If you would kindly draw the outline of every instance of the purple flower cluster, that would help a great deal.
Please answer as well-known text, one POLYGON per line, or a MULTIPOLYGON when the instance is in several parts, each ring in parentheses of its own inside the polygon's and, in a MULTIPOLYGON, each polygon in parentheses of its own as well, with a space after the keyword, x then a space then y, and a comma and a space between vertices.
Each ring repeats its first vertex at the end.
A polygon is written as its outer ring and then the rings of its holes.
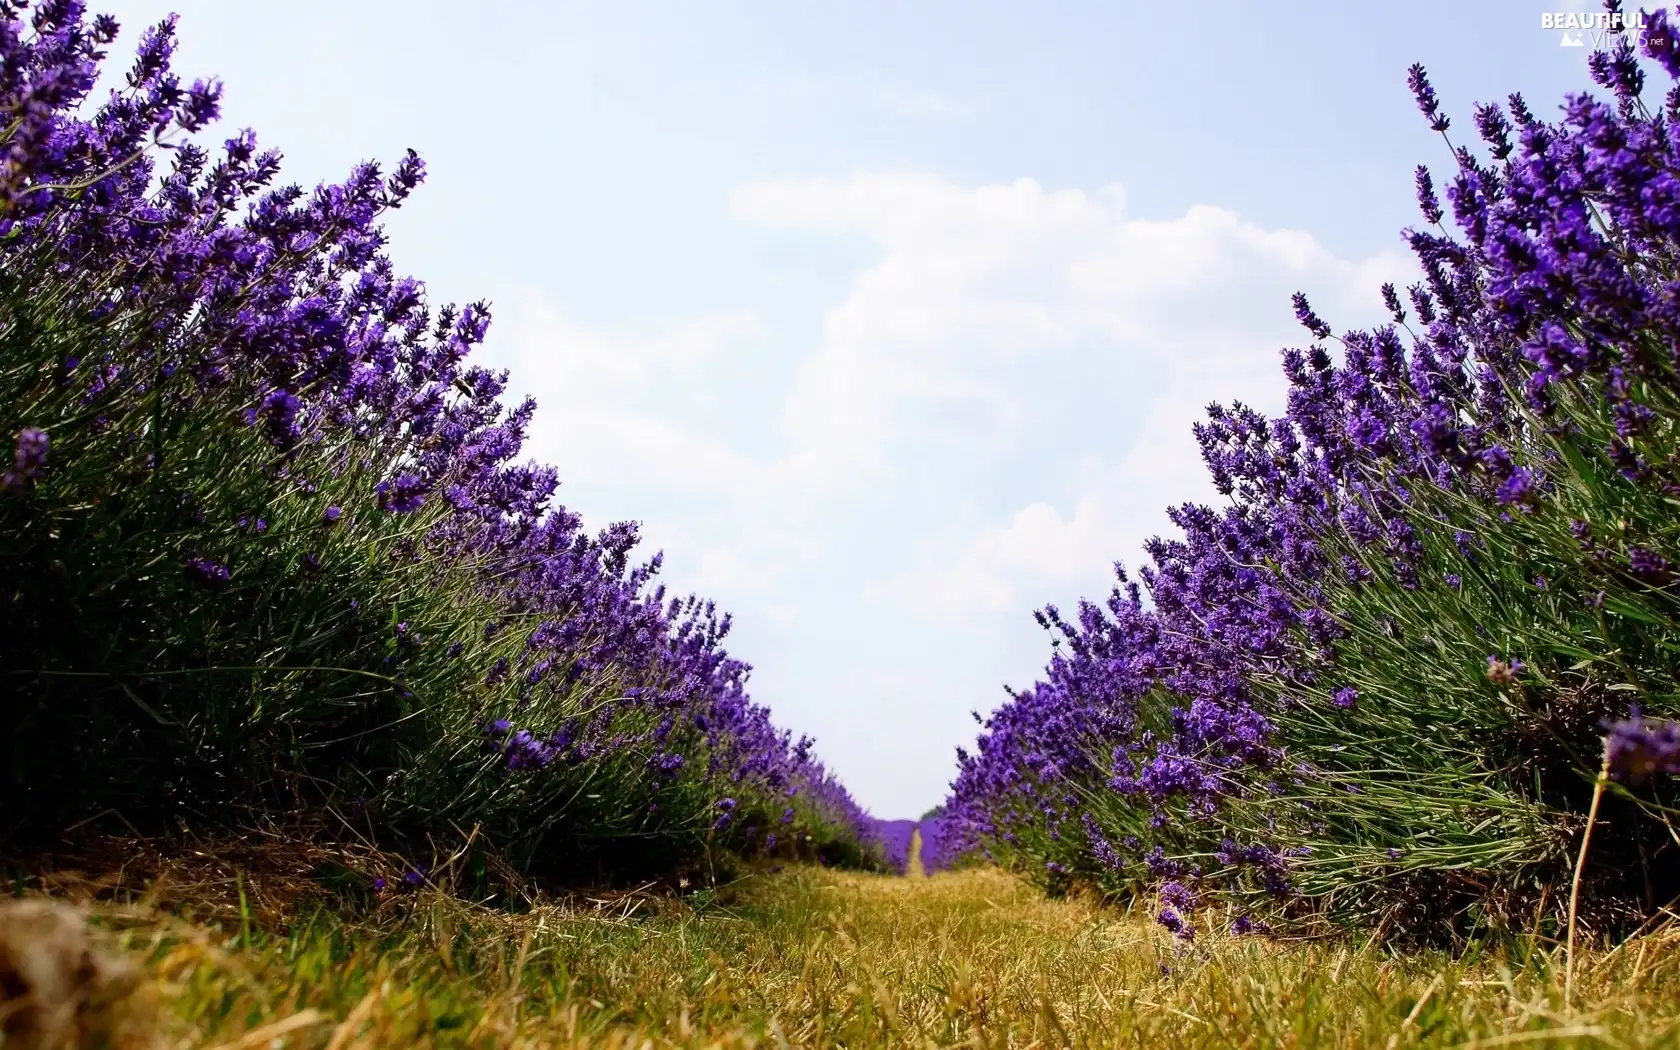
MULTIPOLYGON (((1415 173, 1425 228, 1405 231, 1425 278, 1405 291, 1381 289, 1393 323, 1336 337, 1301 294, 1293 307, 1312 344, 1282 351, 1289 410, 1275 419, 1242 405, 1211 405, 1194 432, 1222 505, 1171 507, 1175 537, 1152 539, 1136 581, 1117 564, 1118 585, 1104 602, 1082 601, 1072 618, 1049 606, 1036 615, 1054 649, 1043 678, 986 718, 974 753, 962 750, 945 818, 960 849, 983 851, 1032 871, 1050 856, 1111 887, 1136 887, 1143 866, 1156 880, 1201 872, 1210 855, 1222 866, 1204 873, 1227 890, 1289 896, 1305 878, 1314 894, 1371 881, 1351 857, 1387 857, 1395 842, 1439 835, 1444 816, 1485 805, 1493 815, 1479 830, 1511 864, 1556 863, 1559 816, 1540 800, 1579 783, 1576 776, 1524 795, 1530 763, 1563 767, 1590 744, 1590 720, 1534 724, 1549 689, 1584 689, 1583 674, 1623 675, 1610 661, 1587 673, 1581 646, 1625 654, 1654 680, 1673 681, 1675 639, 1648 625, 1675 621, 1669 585, 1680 537, 1672 527, 1680 362, 1680 85, 1654 113, 1639 98, 1644 76, 1626 38, 1589 67, 1612 101, 1571 95, 1555 125, 1537 120, 1520 97, 1475 111, 1490 162, 1448 140, 1456 167, 1441 197, 1427 168, 1415 173)), ((1611 754, 1629 777, 1667 768, 1669 729, 1632 720, 1612 727, 1611 754)), ((1429 126, 1446 137, 1450 124, 1422 67, 1411 68, 1410 85, 1429 126)), ((1187 908, 1163 896, 1162 923, 1188 937, 1187 908)), ((1364 888, 1343 898, 1375 901, 1364 888)), ((1674 67, 1672 50, 1651 57, 1674 67)))
POLYGON ((1680 722, 1643 718, 1636 708, 1628 718, 1612 722, 1606 728, 1606 761, 1611 776, 1618 780, 1637 783, 1656 773, 1671 774, 1680 772, 1680 722))
POLYGON ((0 476, 0 487, 10 492, 21 492, 36 480, 44 470, 50 441, 46 432, 37 427, 26 427, 19 432, 16 440, 12 467, 0 476))
POLYGON ((406 514, 415 511, 423 504, 427 486, 421 478, 405 472, 393 481, 380 481, 375 488, 377 503, 381 508, 393 513, 406 514))
POLYGON ((195 555, 187 559, 185 567, 188 575, 201 583, 211 586, 219 586, 228 582, 231 578, 230 570, 225 566, 205 557, 195 555))

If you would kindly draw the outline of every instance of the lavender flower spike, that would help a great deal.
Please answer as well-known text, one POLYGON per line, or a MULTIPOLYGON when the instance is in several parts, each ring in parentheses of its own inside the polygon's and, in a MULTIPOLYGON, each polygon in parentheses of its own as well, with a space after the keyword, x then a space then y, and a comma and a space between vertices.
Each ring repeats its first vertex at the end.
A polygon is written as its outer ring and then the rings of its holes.
POLYGON ((15 446, 13 467, 0 478, 0 486, 11 492, 20 492, 39 477, 44 467, 49 445, 49 437, 44 430, 34 427, 26 427, 19 432, 15 446))
POLYGON ((1636 783, 1655 773, 1680 773, 1680 724, 1673 721, 1644 718, 1636 707, 1627 718, 1606 725, 1606 757, 1611 776, 1619 781, 1636 783))

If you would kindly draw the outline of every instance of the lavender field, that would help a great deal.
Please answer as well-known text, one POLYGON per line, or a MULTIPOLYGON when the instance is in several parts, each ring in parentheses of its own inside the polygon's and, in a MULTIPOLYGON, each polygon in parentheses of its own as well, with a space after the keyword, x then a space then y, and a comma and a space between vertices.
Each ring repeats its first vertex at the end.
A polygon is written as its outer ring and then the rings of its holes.
POLYGON ((947 851, 948 838, 944 829, 943 814, 936 812, 917 820, 883 820, 873 817, 869 826, 870 845, 878 850, 888 869, 899 874, 916 873, 930 875, 951 867, 962 859, 958 854, 947 851))
MULTIPOLYGON (((1606 3, 1576 94, 1478 103, 1439 95, 1422 64, 1400 72, 1437 149, 1413 174, 1418 219, 1401 233, 1419 280, 1375 287, 1388 320, 1340 329, 1305 287, 1289 304, 1301 331, 1272 376, 1282 412, 1215 401, 1192 430, 1213 502, 1171 505, 1138 562, 1114 562, 1112 592, 1034 614, 1050 643, 1042 674, 985 714, 939 805, 915 820, 868 812, 815 751, 756 699, 719 602, 667 589, 639 522, 589 522, 566 502, 560 470, 527 455, 543 410, 485 357, 495 340, 489 303, 440 303, 392 258, 387 228, 429 174, 413 149, 306 190, 255 132, 220 129, 222 82, 178 72, 176 18, 132 32, 74 0, 0 0, 0 431, 9 446, 0 485, 0 856, 17 894, 79 895, 109 926, 149 930, 127 907, 210 910, 303 1017, 253 1005, 238 1025, 206 1004, 243 997, 205 975, 177 1012, 245 1047, 304 1037, 342 1048, 377 1014, 378 982, 309 985, 275 959, 353 957, 371 972, 407 967, 467 1022, 411 1027, 427 995, 362 1045, 569 1045, 636 1036, 687 1046, 709 1030, 787 1045, 779 996, 798 1003, 805 1045, 985 1045, 994 1019, 1009 1045, 1087 1045, 1107 1031, 1169 1035, 1136 1012, 1145 983, 1174 1016, 1241 1015, 1226 1045, 1500 1045, 1554 1037, 1589 1046, 1674 1038, 1668 988, 1680 879, 1680 24, 1606 3), (537 963, 549 986, 519 992, 538 925, 507 942, 515 915, 565 916, 584 899, 636 937, 579 924, 602 954, 537 963), (1324 1040, 1279 1028, 1217 967, 1235 957, 1321 1005, 1324 1040), (666 972, 588 969, 678 930, 666 972), (1320 989, 1323 948, 1368 983, 1355 993, 1320 989), (482 989, 455 951, 494 955, 508 991, 482 989), (600 1000, 608 987, 678 1011, 665 1019, 600 1000), (378 949, 354 947, 357 915, 389 924, 378 949), (925 974, 915 989, 867 987, 876 970, 925 974), (899 928, 943 945, 925 959, 907 956, 899 928), (1072 958, 1132 1014, 1062 972, 1072 958), (188 856, 201 894, 166 897, 188 856), (1581 984, 1610 1005, 1575 1014, 1581 984), (844 984, 811 973, 843 955, 844 984)), ((175 934, 159 928, 126 944, 168 985, 175 934)), ((889 718, 857 717, 872 733, 916 737, 889 718)))

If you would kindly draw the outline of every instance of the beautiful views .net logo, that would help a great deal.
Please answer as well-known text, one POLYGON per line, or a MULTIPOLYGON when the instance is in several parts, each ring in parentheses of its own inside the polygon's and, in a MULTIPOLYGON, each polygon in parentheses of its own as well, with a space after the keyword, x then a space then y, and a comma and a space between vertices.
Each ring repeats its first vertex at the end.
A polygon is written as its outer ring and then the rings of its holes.
POLYGON ((1561 31, 1560 46, 1571 47, 1592 47, 1597 50, 1607 49, 1616 42, 1614 38, 1625 33, 1634 35, 1633 43, 1637 48, 1645 45, 1648 20, 1643 11, 1627 13, 1599 11, 1595 12, 1541 12, 1540 21, 1541 29, 1561 31))

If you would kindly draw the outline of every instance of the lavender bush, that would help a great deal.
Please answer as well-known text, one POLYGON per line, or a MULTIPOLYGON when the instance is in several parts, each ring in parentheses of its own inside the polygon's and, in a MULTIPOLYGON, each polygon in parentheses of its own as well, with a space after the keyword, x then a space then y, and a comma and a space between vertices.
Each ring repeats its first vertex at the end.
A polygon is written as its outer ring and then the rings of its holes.
MULTIPOLYGON (((1416 171, 1422 224, 1405 234, 1427 278, 1409 290, 1381 289, 1393 323, 1337 336, 1300 295, 1294 305, 1312 345, 1283 352, 1289 412, 1274 419, 1241 405, 1211 406, 1195 433, 1224 505, 1174 507, 1175 537, 1150 541, 1148 566, 1069 619, 1052 607, 1038 613, 1055 646, 1045 677, 989 717, 974 755, 963 754, 947 817, 962 846, 1036 873, 1050 886, 1082 878, 1117 894, 1159 894, 1163 924, 1191 937, 1204 911, 1248 930, 1279 921, 1362 924, 1392 935, 1450 936, 1482 927, 1557 923, 1610 725, 1636 706, 1658 721, 1680 714, 1680 431, 1680 86, 1655 107, 1644 97, 1645 71, 1628 35, 1588 64, 1605 96, 1571 95, 1554 123, 1540 120, 1520 97, 1474 109, 1475 150, 1458 135, 1419 66, 1409 76, 1420 110, 1454 158, 1443 199, 1428 168, 1416 171)), ((1604 929, 1651 914, 1680 895, 1680 855, 1667 823, 1677 795, 1661 760, 1607 798, 1582 887, 1583 909, 1604 929)), ((1666 12, 1646 22, 1645 54, 1673 79, 1680 64, 1666 12)))
POLYGON ((656 582, 660 556, 637 562, 633 523, 591 532, 555 501, 555 472, 518 458, 534 405, 502 402, 506 376, 469 363, 490 322, 486 305, 430 307, 421 284, 394 271, 379 222, 422 182, 425 167, 412 151, 387 172, 371 162, 312 192, 279 183, 280 156, 241 131, 212 152, 198 138, 217 115, 220 85, 173 74, 174 20, 146 31, 126 81, 95 110, 82 107, 118 26, 75 0, 0 1, 0 390, 0 432, 10 444, 0 485, 0 665, 1 711, 0 834, 42 834, 97 814, 130 822, 223 823, 248 810, 334 812, 367 831, 402 836, 474 828, 519 869, 609 875, 683 862, 708 846, 862 863, 866 819, 838 783, 745 692, 749 668, 722 648, 731 623, 710 602, 667 595, 656 582))

